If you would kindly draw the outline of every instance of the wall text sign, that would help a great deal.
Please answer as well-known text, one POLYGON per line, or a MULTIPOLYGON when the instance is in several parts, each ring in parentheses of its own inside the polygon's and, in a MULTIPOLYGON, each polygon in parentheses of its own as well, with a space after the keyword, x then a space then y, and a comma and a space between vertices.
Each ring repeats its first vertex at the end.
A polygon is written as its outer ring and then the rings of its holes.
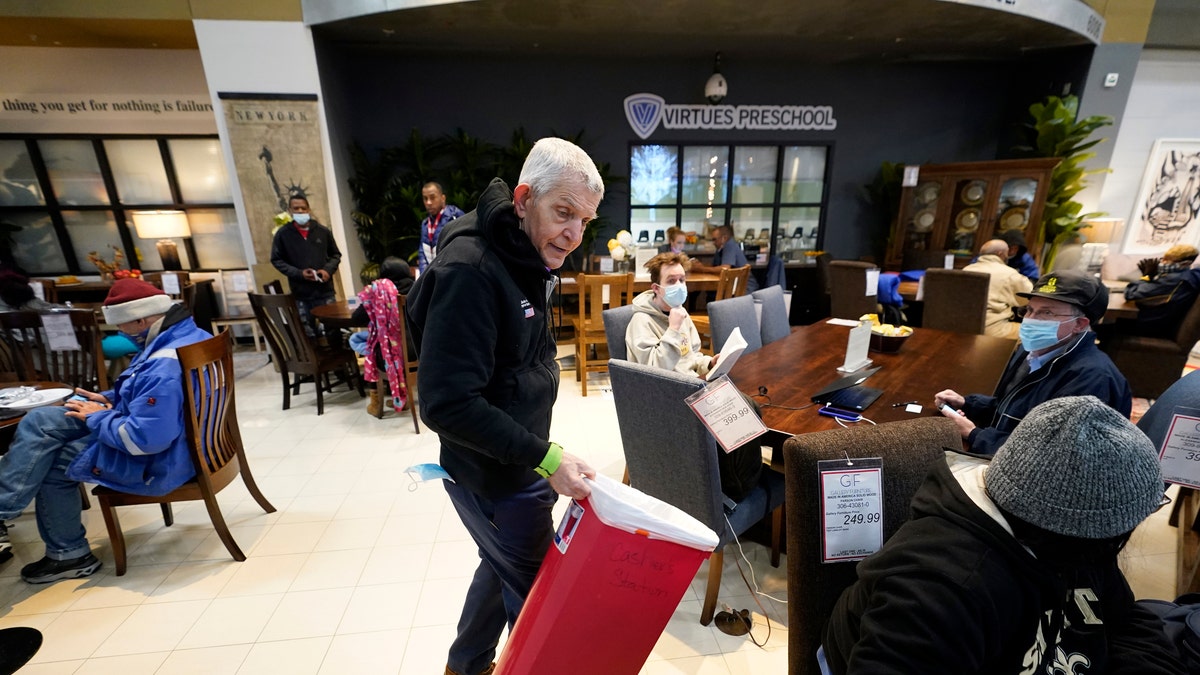
POLYGON ((696 129, 719 130, 741 129, 758 130, 835 130, 837 125, 832 106, 784 105, 741 105, 667 104, 661 96, 649 93, 639 93, 625 97, 624 106, 627 121, 639 138, 646 139, 661 125, 664 129, 696 129))

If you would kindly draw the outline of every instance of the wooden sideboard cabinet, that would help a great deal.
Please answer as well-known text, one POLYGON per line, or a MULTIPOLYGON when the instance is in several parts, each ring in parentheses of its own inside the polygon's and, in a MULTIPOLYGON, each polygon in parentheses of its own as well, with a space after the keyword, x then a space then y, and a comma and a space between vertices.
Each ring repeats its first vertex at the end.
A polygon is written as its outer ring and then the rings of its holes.
POLYGON ((1009 230, 1023 231, 1030 253, 1037 259, 1041 252, 1040 224, 1051 173, 1060 160, 1056 158, 1029 159, 922 165, 915 185, 903 188, 899 213, 891 234, 886 261, 888 269, 922 269, 929 266, 940 266, 945 253, 954 253, 956 268, 966 265, 977 253, 983 243, 1009 230))

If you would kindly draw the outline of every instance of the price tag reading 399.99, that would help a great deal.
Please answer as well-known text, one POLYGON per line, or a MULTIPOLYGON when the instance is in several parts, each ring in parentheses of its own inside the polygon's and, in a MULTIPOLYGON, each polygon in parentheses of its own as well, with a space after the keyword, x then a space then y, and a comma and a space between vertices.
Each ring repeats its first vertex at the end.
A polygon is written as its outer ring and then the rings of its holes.
POLYGON ((704 388, 687 398, 686 402, 713 434, 724 450, 728 453, 752 439, 765 433, 767 429, 754 411, 750 403, 741 394, 727 376, 723 375, 704 388))
POLYGON ((1176 407, 1174 415, 1160 450, 1160 467, 1165 480, 1185 486, 1196 488, 1200 488, 1200 411, 1176 407))

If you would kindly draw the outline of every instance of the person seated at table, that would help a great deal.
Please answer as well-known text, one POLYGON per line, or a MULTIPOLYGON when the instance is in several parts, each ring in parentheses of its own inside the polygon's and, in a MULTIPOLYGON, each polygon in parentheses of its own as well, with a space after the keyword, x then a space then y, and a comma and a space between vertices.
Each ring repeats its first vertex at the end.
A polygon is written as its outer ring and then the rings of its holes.
POLYGON ((1137 603, 1117 561, 1134 528, 1162 505, 1164 484, 1154 446, 1129 420, 1093 396, 1058 398, 1035 407, 1017 427, 991 462, 949 453, 933 467, 911 502, 911 517, 878 551, 857 565, 857 581, 842 593, 825 627, 818 661, 827 673, 1050 673, 1099 675, 1104 673, 1173 674, 1185 672, 1159 618, 1137 603))
POLYGON ((1015 318, 1015 310, 1026 303, 1017 294, 1032 290, 1032 283, 1028 278, 1006 263, 1006 257, 1009 246, 1003 239, 992 239, 982 245, 978 259, 964 268, 965 271, 980 272, 989 275, 988 299, 985 322, 985 334, 995 337, 1014 339, 1018 338, 1019 324, 1015 318))
MULTIPOLYGON (((632 304, 635 310, 626 331, 626 345, 629 361, 703 378, 718 359, 701 353, 699 335, 683 304, 687 296, 686 276, 691 260, 683 253, 668 252, 656 255, 644 264, 650 273, 652 287, 635 297, 632 304)), ((723 493, 736 501, 741 499, 757 485, 762 471, 761 450, 757 444, 747 443, 729 453, 719 451, 717 460, 723 493)), ((759 405, 743 394, 743 398, 757 414, 759 405)))
POLYGON ((1194 303, 1200 290, 1200 270, 1192 267, 1199 253, 1196 247, 1188 245, 1176 245, 1165 251, 1160 261, 1155 259, 1146 259, 1139 262, 1139 267, 1145 276, 1139 281, 1131 282, 1124 290, 1125 300, 1137 302, 1138 314, 1135 320, 1123 320, 1116 323, 1113 332, 1174 339, 1182 320, 1194 303))
MULTIPOLYGON (((351 318, 354 325, 368 324, 369 329, 351 334, 348 345, 358 354, 365 357, 364 378, 369 382, 375 382, 379 368, 386 370, 395 410, 399 411, 407 408, 407 394, 403 377, 404 369, 403 355, 398 344, 401 331, 398 295, 407 295, 415 282, 411 267, 401 258, 389 256, 380 264, 379 278, 358 294, 360 304, 353 313, 351 318)), ((373 386, 369 391, 367 410, 370 415, 378 415, 383 404, 377 391, 373 386)))
POLYGON ((1024 235, 1019 229, 1004 231, 998 235, 998 239, 1005 241, 1008 245, 1006 260, 1007 264, 1031 280, 1031 282, 1039 279, 1040 273, 1038 265, 1028 251, 1024 235))
MULTIPOLYGON (((10 520, 20 515, 36 496, 36 521, 45 546, 45 557, 22 568, 20 577, 31 585, 92 575, 102 564, 91 552, 82 520, 78 482, 96 483, 123 492, 155 496, 166 494, 195 476, 183 424, 183 375, 175 349, 212 337, 194 323, 189 311, 153 285, 136 278, 115 281, 102 307, 106 320, 143 348, 117 379, 112 390, 99 393, 76 389, 86 400, 68 400, 64 407, 50 406, 31 409, 19 423, 8 452, 0 461, 0 520, 10 520)), ((0 540, 9 547, 6 527, 0 526, 0 540)))
POLYGON ((671 252, 678 253, 682 253, 687 240, 686 235, 682 229, 675 227, 669 227, 666 233, 666 243, 658 247, 658 253, 666 253, 671 252))
MULTIPOLYGON (((748 263, 744 253, 737 242, 733 240, 733 228, 727 225, 722 225, 714 229, 711 235, 710 240, 716 248, 712 265, 694 264, 691 269, 697 273, 704 273, 719 274, 722 269, 738 268, 746 266, 748 263)), ((751 293, 758 289, 758 282, 752 272, 748 277, 745 293, 751 293)))
POLYGON ((714 358, 700 352, 701 343, 698 332, 683 305, 688 296, 686 277, 692 262, 684 253, 667 252, 656 255, 644 265, 650 272, 651 288, 637 295, 632 302, 634 313, 627 328, 625 339, 629 360, 646 365, 704 377, 713 365, 714 358))
POLYGON ((15 270, 7 269, 0 271, 0 312, 15 311, 43 311, 63 307, 37 297, 27 276, 15 270))
POLYGON ((954 420, 971 453, 993 455, 1025 415, 1041 402, 1066 396, 1093 395, 1128 418, 1132 405, 1132 396, 1128 383, 1106 354, 1099 350, 1090 327, 1102 318, 1107 307, 1109 290, 1097 279, 1079 272, 1066 271, 1043 276, 1030 292, 1017 294, 1030 300, 1019 329, 1020 343, 1008 363, 992 395, 974 394, 965 396, 949 389, 935 394, 935 403, 948 406, 941 413, 954 420))

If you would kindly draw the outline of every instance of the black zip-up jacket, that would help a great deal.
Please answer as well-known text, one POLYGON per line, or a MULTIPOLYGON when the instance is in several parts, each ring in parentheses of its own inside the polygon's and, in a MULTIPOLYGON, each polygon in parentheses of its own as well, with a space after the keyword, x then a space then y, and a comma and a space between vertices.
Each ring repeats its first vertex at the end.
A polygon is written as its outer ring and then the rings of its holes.
POLYGON ((547 454, 552 407, 556 398, 559 379, 555 343, 551 336, 547 306, 553 279, 531 241, 520 228, 510 189, 497 177, 484 191, 475 210, 448 224, 442 233, 437 256, 408 294, 407 312, 420 360, 421 417, 441 438, 440 464, 460 486, 491 499, 521 490, 540 478, 533 470, 547 454))
POLYGON ((968 437, 969 452, 993 456, 1016 426, 1030 410, 1046 400, 1069 396, 1093 395, 1128 418, 1132 407, 1132 395, 1127 381, 1108 357, 1096 347, 1094 333, 1086 331, 1069 344, 1065 351, 1023 379, 1019 385, 1005 395, 1006 390, 1029 352, 1018 346, 1007 365, 992 396, 973 394, 965 396, 963 411, 977 426, 968 437))
POLYGON ((299 300, 307 300, 334 293, 332 278, 340 263, 341 254, 330 230, 314 221, 310 221, 307 239, 302 235, 294 223, 288 223, 277 230, 273 239, 271 253, 271 264, 288 278, 292 293, 299 300), (303 269, 324 269, 331 276, 328 282, 317 282, 303 278, 303 269))
MULTIPOLYGON (((826 625, 822 643, 833 674, 987 675, 1100 675, 1104 674, 1177 675, 1184 671, 1159 619, 1136 603, 1114 557, 1067 570, 1055 570, 1032 555, 1004 527, 969 496, 945 462, 937 462, 912 501, 913 516, 877 552, 857 565, 858 581, 843 592, 826 625)), ((980 480, 969 474, 962 480, 980 480)))

